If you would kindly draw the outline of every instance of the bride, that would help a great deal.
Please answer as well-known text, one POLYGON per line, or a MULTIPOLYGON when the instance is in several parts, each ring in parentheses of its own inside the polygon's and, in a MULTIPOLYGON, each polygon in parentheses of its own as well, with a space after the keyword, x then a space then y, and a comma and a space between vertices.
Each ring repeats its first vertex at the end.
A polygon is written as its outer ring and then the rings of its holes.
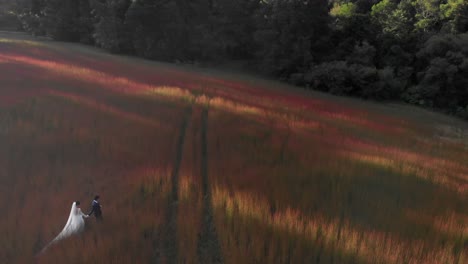
POLYGON ((85 223, 84 218, 86 218, 90 216, 84 214, 81 210, 79 201, 75 201, 77 202, 73 202, 68 220, 64 228, 41 252, 42 253, 49 247, 53 244, 56 243, 61 240, 83 231, 85 226, 85 223))

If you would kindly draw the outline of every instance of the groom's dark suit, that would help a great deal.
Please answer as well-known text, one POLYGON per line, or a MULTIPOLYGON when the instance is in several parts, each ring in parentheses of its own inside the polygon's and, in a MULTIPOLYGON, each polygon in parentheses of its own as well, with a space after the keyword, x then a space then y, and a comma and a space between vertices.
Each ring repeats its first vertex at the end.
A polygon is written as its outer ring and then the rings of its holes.
POLYGON ((94 213, 95 216, 97 220, 101 220, 102 219, 102 215, 101 206, 97 200, 93 200, 92 204, 92 208, 89 214, 87 215, 92 215, 94 213))

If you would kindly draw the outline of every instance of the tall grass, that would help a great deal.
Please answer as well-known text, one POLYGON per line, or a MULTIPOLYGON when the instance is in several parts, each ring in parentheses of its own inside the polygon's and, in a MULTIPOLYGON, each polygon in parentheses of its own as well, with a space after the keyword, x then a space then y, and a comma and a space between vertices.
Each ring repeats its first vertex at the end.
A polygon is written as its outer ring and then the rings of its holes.
POLYGON ((463 263, 467 261, 468 221, 468 142, 461 132, 455 138, 450 131, 467 129, 467 124, 418 109, 407 114, 405 106, 388 106, 312 93, 290 92, 273 83, 227 76, 222 77, 194 69, 185 69, 123 57, 115 57, 79 46, 1 37, 0 49, 0 208, 4 214, 0 219, 0 261, 7 263, 200 263, 201 248, 206 244, 202 232, 207 220, 214 220, 211 232, 218 238, 223 262, 229 263, 463 263), (92 197, 98 192, 102 198, 104 221, 100 224, 92 218, 86 220, 86 231, 50 248, 44 255, 34 260, 34 255, 61 230, 66 221, 72 201, 80 200, 86 213, 92 197), (203 109, 208 109, 206 125, 203 118, 203 109), (206 143, 202 139, 203 131, 207 132, 206 143), (207 150, 207 163, 201 156, 207 150))

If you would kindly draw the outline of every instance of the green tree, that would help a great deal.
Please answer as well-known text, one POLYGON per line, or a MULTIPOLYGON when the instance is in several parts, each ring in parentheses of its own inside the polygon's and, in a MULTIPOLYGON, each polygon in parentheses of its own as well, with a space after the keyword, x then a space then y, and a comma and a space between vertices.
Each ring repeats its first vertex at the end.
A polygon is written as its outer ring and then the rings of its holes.
POLYGON ((371 15, 373 23, 379 26, 383 35, 399 40, 404 40, 408 38, 412 33, 414 29, 413 25, 414 23, 410 8, 411 8, 410 2, 407 0, 403 0, 398 4, 391 0, 384 0, 372 6, 371 15))
POLYGON ((440 8, 441 0, 414 0, 413 4, 416 11, 415 17, 416 21, 415 24, 416 29, 425 33, 437 33, 440 29, 442 25, 441 20, 440 12, 440 8))
POLYGON ((112 52, 128 52, 129 47, 128 46, 129 36, 125 34, 125 29, 124 25, 125 19, 125 15, 131 3, 131 0, 92 0, 91 6, 93 7, 97 22, 95 25, 95 30, 93 35, 96 45, 112 52))
POLYGON ((219 44, 222 53, 229 58, 240 59, 253 58, 255 46, 254 35, 256 28, 256 21, 255 16, 260 4, 260 0, 239 0, 235 1, 229 0, 219 0, 217 1, 213 1, 210 10, 210 19, 206 25, 208 30, 215 39, 214 42, 219 44))
POLYGON ((419 68, 418 79, 418 83, 409 89, 405 95, 406 100, 415 103, 433 107, 447 109, 453 112, 462 111, 468 107, 468 75, 468 34, 461 34, 459 35, 436 35, 427 40, 422 48, 417 54, 419 68))
POLYGON ((4 0, 0 0, 0 30, 10 29, 11 30, 16 30, 20 28, 20 22, 17 15, 18 13, 18 7, 19 7, 18 3, 11 1, 4 0))
POLYGON ((270 0, 261 2, 258 17, 258 29, 255 36, 258 45, 257 56, 262 62, 263 69, 281 76, 287 77, 292 73, 301 72, 313 62, 313 58, 318 55, 315 51, 314 46, 318 40, 327 34, 328 28, 328 12, 326 0, 270 0))
POLYGON ((80 41, 85 38, 89 40, 92 27, 91 15, 91 11, 88 0, 45 0, 44 8, 40 11, 43 16, 42 25, 46 33, 53 38, 58 40, 73 41, 80 41))
POLYGON ((337 2, 335 2, 329 13, 332 17, 341 18, 350 18, 355 15, 356 15, 357 8, 356 4, 352 3, 353 2, 343 3, 341 4, 337 2))
POLYGON ((448 32, 455 33, 463 33, 468 31, 468 2, 464 0, 447 0, 447 3, 440 5, 440 9, 443 17, 447 22, 445 26, 448 32))
POLYGON ((45 7, 45 0, 18 0, 13 3, 13 7, 14 11, 17 16, 19 21, 20 21, 22 30, 24 30, 34 35, 45 35, 45 31, 42 25, 42 21, 43 15, 42 11, 45 7))

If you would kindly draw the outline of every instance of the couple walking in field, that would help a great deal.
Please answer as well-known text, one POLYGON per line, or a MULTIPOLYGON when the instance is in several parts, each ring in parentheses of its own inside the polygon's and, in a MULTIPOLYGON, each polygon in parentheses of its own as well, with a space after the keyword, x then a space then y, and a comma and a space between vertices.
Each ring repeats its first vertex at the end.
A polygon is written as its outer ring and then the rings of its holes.
POLYGON ((80 202, 78 201, 73 202, 68 220, 65 226, 61 232, 41 251, 41 253, 45 251, 48 247, 57 242, 61 240, 83 231, 85 226, 84 218, 88 218, 93 213, 97 221, 102 221, 102 208, 99 202, 99 195, 96 195, 93 200, 91 206, 92 206, 91 211, 87 214, 83 213, 80 207, 80 202))

